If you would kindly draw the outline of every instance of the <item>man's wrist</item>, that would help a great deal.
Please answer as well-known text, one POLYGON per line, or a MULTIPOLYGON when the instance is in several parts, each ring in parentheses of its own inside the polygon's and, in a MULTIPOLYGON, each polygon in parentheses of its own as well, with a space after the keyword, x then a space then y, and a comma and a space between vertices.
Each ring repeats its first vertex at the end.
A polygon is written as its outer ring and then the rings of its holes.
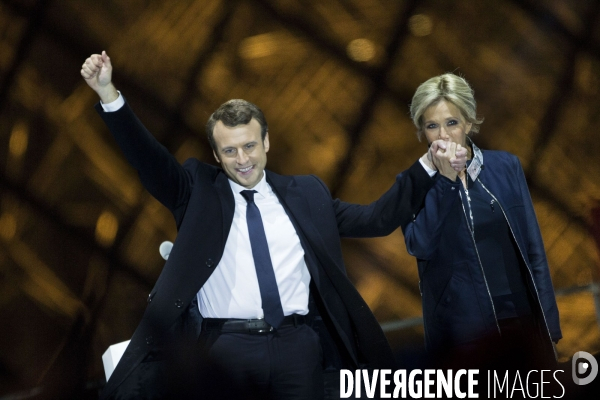
POLYGON ((124 106, 125 102, 124 98, 123 97, 119 91, 117 91, 118 95, 117 99, 109 103, 104 103, 100 100, 100 104, 104 112, 113 112, 117 111, 124 106))
POLYGON ((106 104, 110 103, 114 101, 119 97, 119 93, 116 89, 114 85, 110 82, 107 86, 98 88, 98 90, 96 91, 99 96, 102 103, 106 104))
POLYGON ((427 156, 427 154, 424 154, 419 160, 421 164, 427 173, 432 177, 436 174, 437 170, 435 166, 430 162, 427 156))

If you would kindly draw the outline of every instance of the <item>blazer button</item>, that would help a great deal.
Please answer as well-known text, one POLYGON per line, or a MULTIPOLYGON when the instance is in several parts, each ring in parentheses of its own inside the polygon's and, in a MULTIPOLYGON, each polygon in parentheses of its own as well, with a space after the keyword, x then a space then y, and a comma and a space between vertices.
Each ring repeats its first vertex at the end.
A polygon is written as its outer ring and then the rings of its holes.
POLYGON ((206 263, 205 263, 208 268, 212 268, 214 264, 213 260, 210 258, 208 259, 207 259, 206 263))
POLYGON ((454 185, 452 188, 451 186, 451 190, 454 191, 455 189, 454 185))
POLYGON ((147 336, 146 339, 146 344, 148 345, 152 345, 154 341, 153 340, 153 336, 147 336))
POLYGON ((183 304, 183 301, 181 299, 177 299, 175 302, 175 306, 178 308, 182 308, 183 304))

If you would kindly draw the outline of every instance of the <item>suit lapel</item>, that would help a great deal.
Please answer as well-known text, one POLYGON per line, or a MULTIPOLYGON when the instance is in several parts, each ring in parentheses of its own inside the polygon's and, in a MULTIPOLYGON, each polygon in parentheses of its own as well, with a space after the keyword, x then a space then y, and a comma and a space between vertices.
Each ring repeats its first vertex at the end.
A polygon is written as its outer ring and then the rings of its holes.
MULTIPOLYGON (((307 255, 311 257, 307 248, 309 244, 314 246, 315 241, 322 242, 321 236, 310 218, 310 208, 306 199, 306 195, 296 183, 292 176, 283 176, 267 171, 268 182, 280 201, 295 228, 307 255)), ((307 263, 312 278, 318 288, 320 283, 319 273, 314 269, 315 263, 307 263)))
POLYGON ((319 251, 326 248, 321 235, 312 221, 310 209, 305 190, 297 185, 293 177, 289 176, 283 176, 267 171, 267 180, 275 192, 287 213, 292 217, 298 226, 311 240, 311 244, 320 246, 319 251), (319 243, 312 243, 314 241, 319 243))
MULTIPOLYGON (((284 208, 290 217, 301 238, 304 237, 309 243, 316 256, 320 259, 321 263, 325 263, 336 267, 341 274, 344 269, 331 256, 323 237, 314 223, 312 218, 309 204, 307 200, 306 188, 300 187, 292 176, 283 176, 267 171, 267 180, 275 192, 284 208)), ((319 284, 317 271, 310 271, 317 285, 319 284)))
POLYGON ((217 176, 215 183, 215 188, 219 196, 223 215, 222 224, 223 243, 226 243, 231 227, 235 210, 235 202, 230 184, 229 183, 227 175, 221 171, 217 176))

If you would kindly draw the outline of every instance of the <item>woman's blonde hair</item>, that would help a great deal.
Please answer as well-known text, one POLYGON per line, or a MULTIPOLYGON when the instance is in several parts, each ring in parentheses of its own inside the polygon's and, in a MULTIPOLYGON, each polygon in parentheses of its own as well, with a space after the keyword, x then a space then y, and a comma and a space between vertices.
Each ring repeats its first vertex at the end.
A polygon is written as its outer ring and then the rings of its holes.
POLYGON ((417 129, 417 136, 420 142, 423 135, 423 124, 422 117, 426 109, 442 100, 450 102, 456 106, 468 123, 472 124, 469 135, 479 132, 479 128, 484 118, 478 118, 476 114, 476 103, 473 90, 464 78, 451 73, 447 73, 429 79, 418 87, 412 99, 410 110, 412 120, 417 129))

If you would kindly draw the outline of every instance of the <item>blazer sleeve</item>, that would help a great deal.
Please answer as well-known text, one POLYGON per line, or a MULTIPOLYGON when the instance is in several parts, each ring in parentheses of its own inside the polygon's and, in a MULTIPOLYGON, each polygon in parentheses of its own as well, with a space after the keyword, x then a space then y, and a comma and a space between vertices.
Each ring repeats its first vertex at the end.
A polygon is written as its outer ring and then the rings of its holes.
POLYGON ((423 201, 428 191, 433 185, 434 181, 417 160, 408 170, 399 174, 391 188, 377 200, 368 205, 361 205, 344 202, 337 199, 332 201, 340 236, 345 237, 375 237, 388 235, 400 226, 404 227, 413 219, 418 209, 422 207, 423 201))
POLYGON ((454 182, 438 173, 435 180, 435 183, 426 195, 424 207, 419 211, 414 220, 407 224, 407 226, 403 229, 407 251, 418 259, 429 260, 437 250, 445 222, 450 212, 452 212, 455 201, 458 201, 461 183, 458 177, 454 182))
POLYGON ((177 220, 178 209, 187 203, 191 190, 191 178, 186 168, 184 168, 164 146, 160 144, 144 126, 134 113, 126 102, 122 108, 113 112, 105 112, 99 103, 94 107, 106 124, 130 164, 137 170, 143 185, 154 197, 173 212, 177 220))
POLYGON ((524 210, 523 218, 526 222, 526 250, 533 277, 552 340, 557 343, 562 336, 559 321, 559 314, 543 241, 535 212, 522 167, 518 158, 514 157, 514 162, 513 167, 521 193, 524 210))

